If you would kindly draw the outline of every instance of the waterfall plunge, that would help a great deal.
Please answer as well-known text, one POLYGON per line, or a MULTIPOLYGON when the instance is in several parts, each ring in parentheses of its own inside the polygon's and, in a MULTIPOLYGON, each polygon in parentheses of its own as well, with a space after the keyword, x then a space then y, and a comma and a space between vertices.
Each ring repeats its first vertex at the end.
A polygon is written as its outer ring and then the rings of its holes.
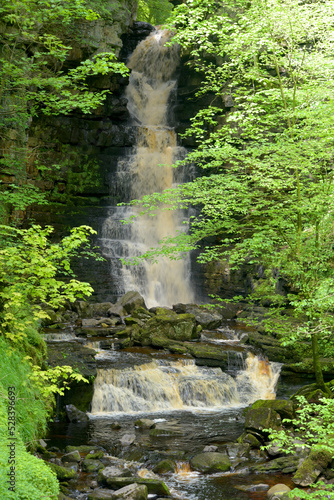
MULTIPOLYGON (((137 128, 137 145, 133 155, 118 164, 118 181, 129 191, 131 200, 172 187, 174 180, 172 164, 180 154, 175 132, 168 124, 169 103, 177 82, 172 79, 178 65, 178 46, 165 47, 170 35, 167 30, 155 32, 139 44, 130 58, 128 65, 132 71, 126 93, 130 115, 137 128)), ((154 217, 142 216, 129 226, 122 226, 120 220, 136 213, 136 209, 117 209, 105 222, 102 232, 101 246, 104 254, 110 258, 114 268, 110 271, 114 274, 114 279, 120 283, 121 293, 131 290, 137 290, 143 295, 148 306, 163 305, 170 306, 174 303, 181 302, 189 303, 195 299, 189 283, 190 264, 189 257, 174 261, 159 256, 158 263, 146 261, 136 266, 120 266, 119 257, 131 258, 135 257, 158 245, 159 241, 165 237, 175 235, 178 230, 182 230, 182 214, 174 211, 161 211, 154 217)))

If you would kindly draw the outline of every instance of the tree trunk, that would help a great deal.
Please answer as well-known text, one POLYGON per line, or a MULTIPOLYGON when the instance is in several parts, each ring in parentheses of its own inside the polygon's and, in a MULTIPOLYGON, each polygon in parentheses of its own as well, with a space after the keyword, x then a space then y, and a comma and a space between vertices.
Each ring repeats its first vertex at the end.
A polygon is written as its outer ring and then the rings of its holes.
POLYGON ((312 337, 312 342, 313 362, 314 370, 316 381, 317 387, 327 394, 328 393, 328 389, 325 385, 323 377, 322 369, 320 363, 319 353, 318 338, 318 333, 313 332, 312 337))

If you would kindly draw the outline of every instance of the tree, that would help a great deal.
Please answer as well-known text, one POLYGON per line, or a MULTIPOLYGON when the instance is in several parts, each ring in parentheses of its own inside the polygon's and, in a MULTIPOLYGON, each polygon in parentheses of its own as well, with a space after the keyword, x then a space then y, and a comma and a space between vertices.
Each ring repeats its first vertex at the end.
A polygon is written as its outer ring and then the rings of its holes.
POLYGON ((244 264, 265 265, 267 280, 251 296, 256 300, 270 299, 274 316, 282 322, 280 306, 290 307, 300 322, 283 343, 294 342, 303 337, 311 337, 315 374, 318 385, 326 392, 319 361, 319 338, 331 337, 333 328, 334 286, 333 249, 334 206, 333 175, 333 77, 334 63, 333 52, 334 14, 332 1, 266 0, 212 2, 208 0, 190 0, 177 7, 172 21, 176 30, 174 41, 179 43, 189 55, 189 64, 203 75, 203 82, 196 95, 212 94, 212 104, 195 115, 187 135, 195 136, 198 146, 184 161, 194 163, 203 169, 203 175, 192 182, 133 202, 141 204, 144 212, 154 214, 157 209, 197 206, 199 214, 190 220, 190 231, 164 240, 160 248, 146 253, 144 258, 151 258, 160 253, 181 259, 182 252, 201 247, 200 262, 225 259, 232 270, 244 264), (274 292, 277 281, 284 278, 289 290, 285 298, 274 292), (204 248, 199 244, 206 237, 212 237, 217 242, 204 248))
MULTIPOLYGON (((43 0, 3 0, 0 9, 0 26, 2 34, 0 41, 0 168, 2 175, 0 181, 6 178, 10 180, 0 190, 0 199, 2 207, 1 217, 6 221, 6 212, 3 207, 14 205, 14 209, 20 210, 33 202, 44 203, 43 195, 33 185, 27 185, 27 165, 30 161, 31 150, 27 146, 27 131, 32 120, 38 114, 54 115, 67 114, 75 110, 87 114, 103 102, 108 91, 95 92, 88 90, 87 77, 102 74, 119 73, 124 76, 128 74, 128 70, 123 63, 118 62, 114 53, 98 53, 83 61, 75 67, 68 63, 67 59, 74 42, 80 41, 80 26, 98 19, 100 15, 86 7, 84 0, 54 0, 50 2, 43 0)), ((37 165, 40 169, 45 167, 37 165)))

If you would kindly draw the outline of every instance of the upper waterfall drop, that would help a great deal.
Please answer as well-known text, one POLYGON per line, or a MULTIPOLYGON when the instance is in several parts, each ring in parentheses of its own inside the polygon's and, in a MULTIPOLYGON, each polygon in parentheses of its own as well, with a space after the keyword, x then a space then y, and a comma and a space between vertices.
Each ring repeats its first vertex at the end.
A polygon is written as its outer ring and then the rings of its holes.
MULTIPOLYGON (((145 195, 171 188, 175 182, 172 164, 184 153, 183 148, 178 147, 176 133, 170 123, 170 113, 171 101, 177 85, 175 75, 179 62, 178 45, 165 46, 171 35, 168 30, 157 30, 139 44, 129 59, 128 63, 131 73, 126 93, 129 113, 137 132, 137 142, 132 155, 119 162, 117 169, 118 182, 122 189, 126 188, 130 199, 140 199, 145 195)), ((118 280, 123 288, 122 293, 131 290, 137 290, 142 294, 149 307, 160 305, 170 306, 177 302, 191 302, 195 299, 190 283, 190 256, 174 261, 159 256, 157 263, 146 261, 136 266, 119 266, 120 258, 136 257, 148 250, 156 247, 163 238, 174 235, 185 227, 182 223, 185 215, 175 211, 161 211, 154 217, 142 216, 130 225, 121 227, 121 220, 140 211, 129 207, 125 209, 118 209, 105 221, 102 232, 101 246, 104 254, 114 260, 118 259, 115 268, 118 272, 118 280)))

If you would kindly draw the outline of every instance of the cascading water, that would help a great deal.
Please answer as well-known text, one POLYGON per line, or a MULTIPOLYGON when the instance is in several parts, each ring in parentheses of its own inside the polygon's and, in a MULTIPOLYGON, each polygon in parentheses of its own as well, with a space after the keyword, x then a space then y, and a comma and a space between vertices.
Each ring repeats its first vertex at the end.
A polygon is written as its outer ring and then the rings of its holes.
MULTIPOLYGON (((125 193, 125 186, 130 199, 138 199, 146 195, 172 187, 174 179, 172 164, 183 151, 177 145, 176 133, 169 123, 170 100, 175 90, 176 82, 173 78, 179 62, 177 45, 166 47, 170 34, 167 30, 153 32, 147 39, 140 43, 130 58, 128 65, 132 71, 126 93, 129 113, 137 130, 137 145, 133 155, 119 163, 116 184, 120 192, 125 193)), ((168 236, 173 235, 184 227, 181 213, 161 210, 156 217, 141 217, 130 225, 122 226, 121 220, 137 213, 136 209, 120 208, 113 212, 105 222, 102 231, 101 247, 104 255, 111 259, 114 278, 119 284, 119 292, 123 293, 130 290, 137 290, 143 295, 149 308, 156 305, 171 305, 177 302, 189 303, 194 300, 189 280, 190 265, 189 257, 174 261, 164 258, 159 258, 157 263, 146 261, 136 266, 120 266, 120 257, 131 259, 158 245, 159 241, 168 236)))
POLYGON ((177 361, 155 360, 141 365, 117 369, 99 369, 97 377, 95 381, 92 405, 92 414, 98 414, 120 412, 126 413, 168 411, 174 410, 209 409, 226 408, 249 404, 257 399, 275 399, 275 389, 279 375, 280 365, 276 363, 269 363, 249 354, 246 360, 245 370, 238 371, 236 378, 223 372, 218 368, 197 367, 192 359, 181 359, 177 361))

